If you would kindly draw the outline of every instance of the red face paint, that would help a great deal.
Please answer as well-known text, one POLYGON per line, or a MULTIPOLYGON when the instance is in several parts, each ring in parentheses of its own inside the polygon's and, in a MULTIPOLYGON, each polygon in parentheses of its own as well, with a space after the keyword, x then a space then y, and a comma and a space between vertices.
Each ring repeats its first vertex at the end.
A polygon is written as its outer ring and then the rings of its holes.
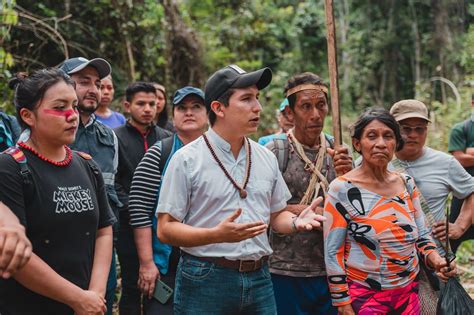
POLYGON ((47 109, 44 109, 43 112, 48 114, 56 116, 64 116, 67 121, 71 115, 76 114, 77 114, 77 110, 72 109, 66 110, 47 109))

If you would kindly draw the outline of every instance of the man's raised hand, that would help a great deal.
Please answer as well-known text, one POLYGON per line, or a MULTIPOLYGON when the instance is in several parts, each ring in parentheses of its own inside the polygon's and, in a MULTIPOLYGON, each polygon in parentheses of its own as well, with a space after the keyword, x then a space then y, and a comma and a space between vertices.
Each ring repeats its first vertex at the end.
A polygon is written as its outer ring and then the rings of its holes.
POLYGON ((305 231, 303 230, 309 231, 315 229, 319 229, 322 227, 322 223, 327 219, 325 217, 316 213, 316 209, 323 199, 322 197, 318 197, 304 210, 303 210, 295 220, 294 223, 295 226, 298 231, 305 231))

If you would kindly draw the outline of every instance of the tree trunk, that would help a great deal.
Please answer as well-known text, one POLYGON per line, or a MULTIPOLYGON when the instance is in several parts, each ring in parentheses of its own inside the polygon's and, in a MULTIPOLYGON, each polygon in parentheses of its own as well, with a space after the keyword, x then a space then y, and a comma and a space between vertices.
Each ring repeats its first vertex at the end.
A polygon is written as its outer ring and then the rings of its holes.
MULTIPOLYGON (((393 67, 391 45, 387 46, 389 47, 385 47, 383 67, 381 79, 379 89, 379 95, 377 105, 382 106, 385 102, 386 92, 386 88, 390 89, 391 84, 394 90, 396 90, 395 82, 390 82, 394 80, 388 76, 396 76, 396 72, 392 73, 395 67, 393 67)), ((390 6, 388 12, 389 18, 387 24, 387 34, 393 34, 394 30, 395 0, 390 0, 390 6)), ((395 95, 391 96, 395 98, 395 95)))
POLYGON ((463 25, 461 18, 458 14, 463 14, 464 9, 459 9, 459 7, 464 7, 464 0, 432 0, 432 6, 434 18, 434 43, 435 47, 439 47, 438 52, 439 52, 438 57, 440 63, 441 69, 438 74, 443 77, 446 77, 453 81, 457 81, 459 79, 461 71, 456 63, 449 62, 447 56, 457 53, 456 46, 455 48, 453 39, 465 31, 460 29, 463 25))
POLYGON ((167 45, 166 49, 167 59, 166 74, 168 83, 172 83, 173 88, 189 85, 202 86, 203 82, 203 67, 201 45, 194 30, 186 25, 180 13, 176 1, 172 0, 160 0, 165 12, 165 19, 166 41, 167 45))
POLYGON ((65 0, 64 2, 65 14, 64 14, 65 16, 69 14, 70 14, 70 10, 71 2, 70 0, 65 0))
POLYGON ((416 11, 413 0, 409 1, 410 12, 412 20, 412 29, 413 33, 415 50, 414 63, 414 83, 415 81, 414 90, 414 94, 416 99, 419 95, 418 94, 418 90, 417 86, 418 86, 421 80, 421 71, 420 67, 421 53, 421 47, 420 36, 418 26, 418 21, 416 11))
POLYGON ((133 82, 136 78, 135 63, 134 56, 132 48, 132 44, 130 40, 129 36, 126 35, 125 38, 125 42, 127 50, 127 54, 129 65, 129 77, 133 82))
POLYGON ((129 11, 130 6, 128 6, 128 2, 126 5, 121 5, 116 0, 111 3, 116 7, 122 6, 123 10, 120 10, 120 16, 116 21, 117 27, 120 31, 121 36, 123 40, 123 43, 125 47, 125 52, 122 52, 123 55, 128 64, 128 80, 131 82, 135 81, 136 79, 135 59, 133 49, 133 43, 131 38, 130 33, 127 29, 122 26, 126 24, 127 18, 129 11))

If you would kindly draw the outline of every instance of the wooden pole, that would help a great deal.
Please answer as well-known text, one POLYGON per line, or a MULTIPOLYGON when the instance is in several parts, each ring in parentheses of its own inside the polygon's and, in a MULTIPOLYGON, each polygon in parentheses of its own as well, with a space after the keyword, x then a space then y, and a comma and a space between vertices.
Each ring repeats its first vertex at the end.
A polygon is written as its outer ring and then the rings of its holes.
POLYGON ((325 0, 326 23, 327 33, 328 64, 330 83, 331 106, 333 129, 333 135, 335 139, 335 146, 342 146, 342 132, 340 112, 339 99, 338 74, 337 59, 336 34, 335 22, 334 17, 333 0, 325 0))

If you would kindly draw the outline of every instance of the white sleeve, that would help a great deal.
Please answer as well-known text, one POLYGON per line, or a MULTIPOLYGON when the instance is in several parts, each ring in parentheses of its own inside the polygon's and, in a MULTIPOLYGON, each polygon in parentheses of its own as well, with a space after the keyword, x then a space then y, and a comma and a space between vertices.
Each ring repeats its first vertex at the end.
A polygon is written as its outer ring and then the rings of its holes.
POLYGON ((188 162, 183 155, 177 152, 170 160, 163 178, 161 187, 160 196, 157 207, 156 213, 168 213, 174 218, 179 221, 183 221, 189 210, 192 184, 191 183, 190 172, 188 162))

